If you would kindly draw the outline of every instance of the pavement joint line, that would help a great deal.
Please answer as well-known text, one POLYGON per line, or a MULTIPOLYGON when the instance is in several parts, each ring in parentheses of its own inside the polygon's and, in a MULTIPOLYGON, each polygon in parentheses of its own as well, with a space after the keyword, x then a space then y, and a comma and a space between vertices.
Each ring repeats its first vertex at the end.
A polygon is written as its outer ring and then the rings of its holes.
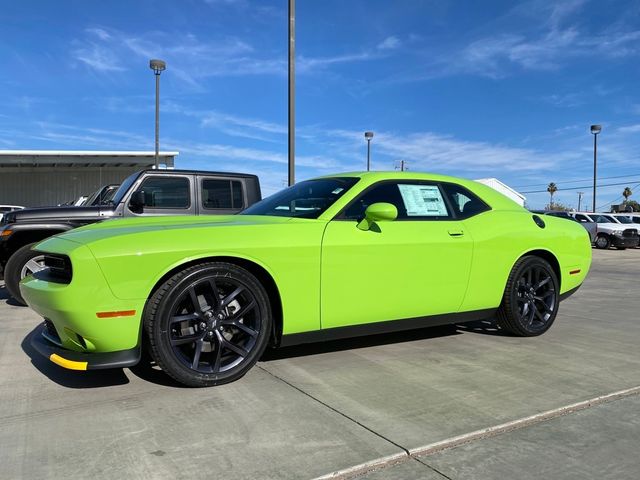
POLYGON ((640 386, 632 387, 553 409, 483 429, 471 432, 408 450, 396 444, 380 434, 363 425, 355 420, 303 391, 277 376, 272 375, 343 416, 356 423, 371 432, 403 449, 404 453, 386 456, 317 477, 313 480, 349 480, 371 472, 380 470, 403 463, 414 460, 429 468, 446 479, 451 480, 448 476, 431 466, 420 458, 451 449, 479 440, 486 439, 520 429, 528 427, 569 414, 614 401, 640 394, 640 386))
POLYGON ((412 456, 410 458, 423 465, 427 467, 434 472, 447 480, 453 480, 453 479, 439 470, 433 466, 427 463, 419 458, 412 456))
POLYGON ((467 443, 488 438, 530 426, 562 416, 603 404, 631 396, 640 394, 640 386, 630 388, 621 390, 564 406, 483 429, 460 435, 409 450, 411 456, 420 457, 431 455, 439 452, 457 447, 467 443))

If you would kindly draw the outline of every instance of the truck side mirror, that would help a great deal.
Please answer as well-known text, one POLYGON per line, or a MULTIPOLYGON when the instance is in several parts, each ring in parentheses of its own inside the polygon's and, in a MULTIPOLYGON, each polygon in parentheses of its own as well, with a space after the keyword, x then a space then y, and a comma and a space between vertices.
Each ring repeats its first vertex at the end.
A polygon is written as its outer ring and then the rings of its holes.
POLYGON ((142 213, 144 209, 145 203, 145 195, 143 190, 138 190, 133 192, 130 198, 129 203, 129 208, 132 212, 137 213, 142 213))

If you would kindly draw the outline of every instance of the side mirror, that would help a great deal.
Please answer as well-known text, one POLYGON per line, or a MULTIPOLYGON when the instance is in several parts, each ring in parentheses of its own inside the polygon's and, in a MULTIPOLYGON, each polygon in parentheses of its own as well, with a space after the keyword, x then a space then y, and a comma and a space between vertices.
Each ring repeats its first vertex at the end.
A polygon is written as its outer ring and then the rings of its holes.
POLYGON ((137 213, 142 213, 144 209, 145 203, 145 196, 143 190, 136 190, 131 196, 129 202, 129 208, 132 212, 137 213))
POLYGON ((392 221, 396 219, 398 214, 397 209, 395 206, 389 203, 380 202, 370 205, 365 212, 365 218, 358 223, 357 227, 362 230, 369 230, 374 223, 382 221, 392 221))

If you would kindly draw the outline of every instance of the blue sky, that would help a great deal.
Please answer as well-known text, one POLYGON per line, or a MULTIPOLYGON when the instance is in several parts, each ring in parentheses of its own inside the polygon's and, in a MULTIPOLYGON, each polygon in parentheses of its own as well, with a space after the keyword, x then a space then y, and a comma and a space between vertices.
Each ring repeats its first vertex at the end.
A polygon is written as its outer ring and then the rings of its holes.
MULTIPOLYGON (((599 189, 598 206, 618 200, 625 185, 633 186, 640 201, 640 99, 639 94, 640 2, 601 0, 465 2, 449 0, 297 0, 297 180, 320 174, 363 169, 366 165, 365 130, 373 130, 372 168, 390 170, 403 159, 411 170, 444 173, 472 178, 495 177, 523 191, 545 190, 551 180, 560 187, 555 199, 576 207, 578 186, 585 192, 583 201, 591 205, 592 141, 588 125, 601 122, 603 131, 599 138, 599 174, 602 184, 624 183, 599 189)), ((147 61, 158 56, 169 65, 161 78, 161 149, 181 151, 176 166, 258 173, 268 194, 287 184, 286 116, 287 0, 59 1, 5 2, 1 11, 0 54, 0 149, 153 150, 154 80, 147 61)), ((530 207, 541 207, 549 200, 546 192, 527 194, 530 207)))

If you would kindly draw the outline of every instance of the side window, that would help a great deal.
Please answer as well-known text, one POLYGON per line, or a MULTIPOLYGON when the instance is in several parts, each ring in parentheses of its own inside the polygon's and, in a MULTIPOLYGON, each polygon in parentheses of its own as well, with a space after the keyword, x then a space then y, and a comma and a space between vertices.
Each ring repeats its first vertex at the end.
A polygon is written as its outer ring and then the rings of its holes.
POLYGON ((591 221, 584 215, 580 214, 576 214, 575 217, 575 219, 581 222, 586 223, 591 221))
POLYGON ((483 212, 490 210, 490 207, 478 197, 467 189, 459 185, 450 183, 443 183, 442 186, 454 211, 457 218, 463 219, 468 218, 483 212))
POLYGON ((413 183, 403 182, 382 182, 366 191, 349 205, 343 214, 343 218, 352 219, 362 219, 367 207, 375 203, 382 202, 393 204, 398 210, 398 220, 443 220, 450 219, 450 214, 438 185, 417 182, 413 183))
POLYGON ((243 191, 242 182, 235 180, 209 179, 203 179, 201 183, 201 189, 202 207, 205 209, 240 209, 244 207, 243 196, 243 191))
POLYGON ((151 208, 182 209, 190 208, 190 195, 189 180, 183 177, 157 176, 150 176, 144 180, 138 190, 144 191, 145 201, 145 207, 151 208))

